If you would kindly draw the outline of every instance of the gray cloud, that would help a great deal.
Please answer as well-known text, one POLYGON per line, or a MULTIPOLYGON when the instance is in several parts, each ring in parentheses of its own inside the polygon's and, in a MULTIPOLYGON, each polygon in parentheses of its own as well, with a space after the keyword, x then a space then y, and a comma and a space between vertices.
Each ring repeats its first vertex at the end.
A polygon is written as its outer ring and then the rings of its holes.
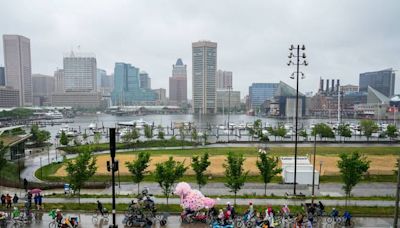
MULTIPOLYGON (((294 81, 288 78, 293 69, 286 66, 289 44, 305 43, 310 66, 302 70, 306 73, 306 79, 301 82, 301 91, 317 90, 319 77, 332 78, 340 78, 343 83, 358 83, 359 72, 378 70, 390 67, 399 70, 400 34, 398 23, 400 16, 400 2, 395 0, 381 1, 366 0, 292 1, 249 1, 213 0, 199 1, 192 0, 178 1, 157 0, 151 1, 130 1, 126 0, 108 1, 91 0, 87 1, 71 0, 47 1, 17 1, 1 2, 0 9, 0 34, 20 34, 29 37, 31 41, 33 72, 37 73, 52 74, 57 67, 62 67, 62 55, 80 44, 81 51, 96 53, 98 66, 112 73, 114 63, 120 61, 128 62, 148 72, 152 78, 152 87, 168 87, 168 78, 171 73, 171 66, 180 56, 189 68, 189 93, 191 93, 191 42, 203 39, 218 42, 218 68, 234 71, 234 89, 242 91, 242 95, 247 93, 249 85, 253 82, 275 82, 282 80, 294 86, 294 81)), ((0 55, 0 65, 4 56, 0 55)))

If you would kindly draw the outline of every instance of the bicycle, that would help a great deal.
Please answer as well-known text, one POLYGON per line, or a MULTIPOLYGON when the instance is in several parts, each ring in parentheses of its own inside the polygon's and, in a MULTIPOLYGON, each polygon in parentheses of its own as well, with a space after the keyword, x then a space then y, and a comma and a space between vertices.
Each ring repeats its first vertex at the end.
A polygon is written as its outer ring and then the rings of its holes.
POLYGON ((326 218, 326 223, 328 224, 332 224, 334 222, 338 224, 340 224, 342 220, 342 218, 340 216, 334 217, 330 215, 330 216, 326 218))
POLYGON ((93 223, 97 223, 98 219, 98 217, 102 217, 100 218, 103 219, 107 221, 108 221, 109 214, 107 209, 105 208, 103 208, 103 215, 99 210, 95 210, 93 215, 92 216, 92 221, 93 223))
POLYGON ((59 223, 55 220, 57 219, 53 219, 49 224, 49 228, 55 228, 59 227, 59 223))
POLYGON ((346 223, 346 218, 342 217, 341 216, 340 222, 339 220, 338 225, 346 227, 354 227, 355 224, 354 223, 351 219, 350 222, 350 223, 348 226, 346 223))

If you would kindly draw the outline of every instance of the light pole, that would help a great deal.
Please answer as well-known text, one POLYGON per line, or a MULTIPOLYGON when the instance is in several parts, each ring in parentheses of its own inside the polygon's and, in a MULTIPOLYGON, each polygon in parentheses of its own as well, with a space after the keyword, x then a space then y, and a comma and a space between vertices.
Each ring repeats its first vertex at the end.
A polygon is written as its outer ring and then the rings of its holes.
POLYGON ((312 206, 314 203, 315 193, 314 188, 315 190, 315 173, 316 157, 316 135, 318 134, 315 134, 314 137, 314 147, 313 164, 313 172, 312 189, 312 206))
MULTIPOLYGON (((299 70, 299 66, 302 65, 307 66, 308 64, 306 60, 305 61, 306 55, 304 51, 305 51, 305 47, 303 44, 300 48, 300 44, 295 47, 296 46, 292 45, 289 47, 290 53, 288 57, 290 60, 287 65, 289 66, 292 65, 296 65, 296 71, 292 73, 291 77, 289 78, 294 79, 296 75, 296 98, 295 129, 295 143, 294 164, 294 178, 293 185, 294 183, 293 191, 293 195, 296 195, 296 188, 297 168, 297 155, 298 133, 298 113, 299 85, 299 74, 303 75, 302 76, 302 79, 304 79, 304 73, 300 72, 299 70), (294 58, 296 62, 292 62, 292 58, 294 58), (302 63, 300 63, 300 59, 304 59, 302 63), (293 54, 293 51, 295 51, 295 54, 293 54)), ((302 101, 302 105, 303 107, 303 103, 302 101)))
POLYGON ((228 86, 228 142, 229 144, 230 129, 230 112, 231 108, 230 103, 230 94, 231 86, 228 86))
POLYGON ((318 190, 319 188, 320 190, 320 181, 322 174, 322 168, 323 162, 321 159, 320 163, 319 176, 318 190))

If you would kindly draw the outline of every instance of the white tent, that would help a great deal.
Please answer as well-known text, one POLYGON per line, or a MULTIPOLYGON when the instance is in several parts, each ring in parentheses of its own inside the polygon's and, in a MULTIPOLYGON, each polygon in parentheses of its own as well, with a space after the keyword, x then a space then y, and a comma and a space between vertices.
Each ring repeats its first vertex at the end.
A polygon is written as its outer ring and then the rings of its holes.
MULTIPOLYGON (((312 185, 313 177, 313 167, 307 157, 297 157, 297 170, 296 180, 297 184, 301 184, 312 185)), ((284 183, 294 183, 294 157, 282 157, 280 158, 282 165, 282 175, 284 183)), ((314 184, 317 185, 319 184, 319 173, 316 169, 315 171, 315 175, 314 184)))

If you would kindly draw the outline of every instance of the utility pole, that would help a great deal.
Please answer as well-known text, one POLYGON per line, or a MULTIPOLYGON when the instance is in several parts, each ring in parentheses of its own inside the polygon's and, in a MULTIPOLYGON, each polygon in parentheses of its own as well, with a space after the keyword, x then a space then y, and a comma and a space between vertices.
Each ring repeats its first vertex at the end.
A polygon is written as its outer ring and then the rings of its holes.
POLYGON ((314 147, 313 164, 313 172, 312 189, 312 205, 314 204, 315 192, 315 173, 316 157, 316 133, 314 136, 314 147))
MULTIPOLYGON (((288 66, 292 65, 296 65, 296 71, 292 73, 291 77, 289 78, 294 79, 296 74, 296 98, 295 129, 295 141, 294 162, 294 176, 293 185, 294 183, 293 191, 293 195, 296 195, 297 169, 297 163, 298 131, 298 115, 299 91, 299 74, 303 75, 302 76, 302 79, 304 79, 304 73, 299 71, 299 66, 302 65, 307 66, 308 64, 306 60, 305 61, 306 55, 304 51, 305 51, 305 46, 300 47, 298 44, 295 48, 293 44, 289 49, 291 51, 288 57, 290 60, 288 64, 287 63, 288 66), (304 60, 301 64, 300 62, 300 58, 303 58, 304 60), (296 62, 292 62, 292 61, 293 56, 295 58, 296 62), (292 50, 296 50, 296 54, 293 54, 292 50), (302 51, 302 53, 299 52, 302 51)), ((304 105, 302 101, 302 106, 304 105)))
POLYGON ((393 227, 396 228, 398 225, 399 207, 400 189, 400 159, 397 159, 398 169, 396 190, 396 194, 395 211, 393 227))
POLYGON ((111 128, 109 129, 110 137, 109 143, 110 149, 111 163, 111 165, 109 161, 107 161, 107 167, 108 171, 111 171, 112 177, 112 224, 108 227, 111 228, 115 228, 119 227, 116 224, 116 209, 115 190, 115 171, 118 171, 118 161, 115 161, 116 145, 116 141, 115 128, 111 128))

